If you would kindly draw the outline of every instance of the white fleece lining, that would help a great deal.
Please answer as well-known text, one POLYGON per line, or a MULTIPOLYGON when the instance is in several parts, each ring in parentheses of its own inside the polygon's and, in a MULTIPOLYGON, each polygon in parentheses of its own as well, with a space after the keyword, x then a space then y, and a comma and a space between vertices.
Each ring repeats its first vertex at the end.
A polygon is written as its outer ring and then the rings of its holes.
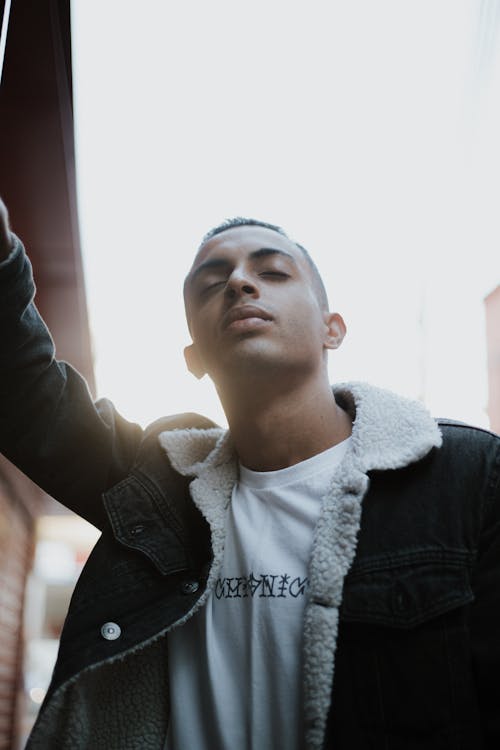
MULTIPOLYGON (((344 579, 354 560, 360 524, 362 501, 368 488, 368 471, 401 468, 424 457, 432 448, 441 446, 442 436, 434 420, 421 404, 368 384, 354 382, 333 387, 336 399, 354 415, 352 440, 329 491, 323 499, 321 513, 315 532, 310 565, 310 597, 305 612, 303 658, 305 744, 306 750, 321 750, 330 703, 339 615, 344 579)), ((237 475, 237 460, 228 432, 221 429, 200 430, 189 429, 164 432, 158 437, 174 468, 183 475, 196 477, 191 484, 192 498, 210 525, 214 556, 206 590, 194 609, 175 626, 181 624, 205 602, 217 576, 223 558, 225 513, 237 475)))

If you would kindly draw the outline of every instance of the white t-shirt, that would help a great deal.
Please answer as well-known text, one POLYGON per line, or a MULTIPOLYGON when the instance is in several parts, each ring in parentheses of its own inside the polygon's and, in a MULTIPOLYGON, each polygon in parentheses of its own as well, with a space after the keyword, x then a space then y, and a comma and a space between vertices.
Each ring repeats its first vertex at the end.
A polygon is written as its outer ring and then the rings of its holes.
POLYGON ((301 679, 303 614, 308 594, 308 568, 315 526, 319 516, 322 498, 328 490, 334 473, 345 453, 350 439, 303 462, 278 471, 254 472, 240 465, 239 481, 234 487, 226 518, 226 538, 223 565, 215 587, 207 601, 183 626, 171 631, 168 636, 171 713, 166 749, 173 750, 269 750, 280 747, 299 750, 302 736, 301 679))

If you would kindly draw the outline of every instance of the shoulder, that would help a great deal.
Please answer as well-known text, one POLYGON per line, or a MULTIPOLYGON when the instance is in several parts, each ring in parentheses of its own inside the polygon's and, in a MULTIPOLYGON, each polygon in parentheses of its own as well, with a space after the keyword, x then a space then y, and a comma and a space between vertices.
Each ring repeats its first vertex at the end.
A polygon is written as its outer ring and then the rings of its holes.
POLYGON ((496 491, 500 483, 500 436, 487 429, 449 419, 437 419, 436 421, 443 437, 442 447, 433 452, 432 464, 444 470, 447 481, 456 486, 457 490, 461 488, 473 494, 479 489, 484 492, 496 491))
POLYGON ((156 420, 147 427, 144 431, 138 453, 138 459, 140 462, 145 455, 150 455, 159 451, 163 456, 164 452, 160 447, 160 443, 159 438, 160 434, 173 431, 190 429, 197 430, 204 430, 219 427, 213 421, 199 414, 188 412, 162 417, 156 420))
POLYGON ((484 428, 458 421, 445 418, 437 418, 436 422, 443 436, 443 444, 451 447, 458 448, 462 447, 468 450, 487 450, 500 451, 500 435, 494 432, 484 428))
POLYGON ((209 429, 219 426, 211 420, 203 416, 193 412, 189 412, 162 417, 156 420, 147 427, 144 433, 144 440, 157 438, 159 434, 166 431, 180 429, 187 429, 191 428, 200 429, 209 429))

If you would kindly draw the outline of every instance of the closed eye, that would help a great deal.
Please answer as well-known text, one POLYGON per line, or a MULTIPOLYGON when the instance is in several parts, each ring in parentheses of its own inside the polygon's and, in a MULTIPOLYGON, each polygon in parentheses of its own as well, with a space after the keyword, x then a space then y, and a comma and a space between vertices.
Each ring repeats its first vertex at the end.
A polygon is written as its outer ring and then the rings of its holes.
MULTIPOLYGON (((225 287, 227 283, 227 279, 220 279, 220 280, 209 283, 201 288, 200 293, 203 296, 215 291, 221 287, 225 287)), ((284 280, 290 277, 290 274, 281 271, 273 270, 265 270, 258 273, 259 277, 270 277, 276 280, 284 280)))
POLYGON ((206 286, 201 290, 202 294, 203 294, 212 290, 220 286, 226 286, 224 285, 228 282, 225 280, 219 280, 221 281, 214 282, 206 286))
POLYGON ((260 276, 271 276, 283 278, 288 278, 289 274, 283 272, 277 271, 264 271, 259 273, 260 276))

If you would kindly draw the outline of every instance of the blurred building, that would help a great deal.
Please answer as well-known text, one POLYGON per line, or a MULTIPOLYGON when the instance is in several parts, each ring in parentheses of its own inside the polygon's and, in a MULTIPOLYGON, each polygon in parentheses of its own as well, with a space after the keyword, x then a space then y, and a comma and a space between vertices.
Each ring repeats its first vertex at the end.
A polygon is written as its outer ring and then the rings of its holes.
POLYGON ((500 286, 498 286, 485 298, 488 367, 488 414, 491 429, 500 434, 500 286))
MULTIPOLYGON (((59 358, 69 361, 85 375, 92 390, 94 383, 77 220, 72 100, 70 17, 69 0, 0 0, 2 39, 5 43, 5 55, 0 48, 0 134, 1 194, 9 209, 13 229, 22 239, 32 259, 37 287, 37 304, 53 335, 59 358)), ((0 455, 0 750, 21 747, 31 719, 42 697, 43 688, 27 685, 23 666, 26 658, 25 637, 22 625, 27 600, 30 642, 56 639, 65 611, 67 591, 61 596, 61 589, 72 588, 72 581, 82 564, 89 541, 80 539, 71 547, 59 537, 58 528, 73 521, 72 516, 36 487, 0 455), (62 556, 71 558, 62 581, 53 581, 43 566, 54 560, 59 564, 62 556), (45 550, 44 555, 35 555, 36 530, 45 550), (31 567, 36 556, 42 560, 33 574, 31 567), (31 597, 24 597, 28 581, 31 597)))

